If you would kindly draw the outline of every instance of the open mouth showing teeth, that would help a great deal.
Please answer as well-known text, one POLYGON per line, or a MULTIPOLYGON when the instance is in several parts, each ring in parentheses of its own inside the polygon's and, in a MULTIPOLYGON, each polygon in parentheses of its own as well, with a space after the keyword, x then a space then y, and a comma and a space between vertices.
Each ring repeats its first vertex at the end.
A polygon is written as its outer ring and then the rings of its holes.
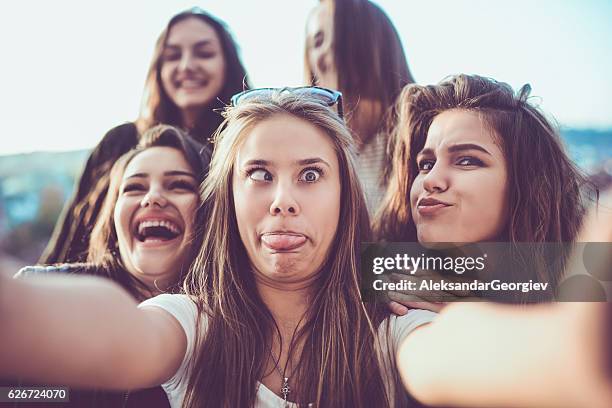
POLYGON ((160 241, 168 241, 177 238, 182 232, 180 228, 173 222, 163 220, 165 221, 143 221, 137 226, 136 237, 139 241, 144 242, 151 240, 160 241))
POLYGON ((189 89, 194 88, 198 88, 206 86, 207 82, 207 81, 202 80, 190 79, 186 79, 178 82, 178 87, 181 88, 189 89))

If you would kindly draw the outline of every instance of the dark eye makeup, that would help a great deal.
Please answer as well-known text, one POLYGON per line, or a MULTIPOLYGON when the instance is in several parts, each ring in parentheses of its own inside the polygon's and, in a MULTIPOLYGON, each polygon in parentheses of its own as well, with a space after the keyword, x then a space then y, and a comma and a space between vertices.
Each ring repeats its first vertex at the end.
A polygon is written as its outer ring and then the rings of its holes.
POLYGON ((169 183, 168 186, 171 189, 182 189, 187 190, 194 191, 196 187, 193 183, 187 180, 181 179, 177 179, 179 180, 174 180, 169 183))
POLYGON ((461 156, 455 163, 461 166, 483 166, 484 162, 481 160, 475 157, 471 156, 461 156))

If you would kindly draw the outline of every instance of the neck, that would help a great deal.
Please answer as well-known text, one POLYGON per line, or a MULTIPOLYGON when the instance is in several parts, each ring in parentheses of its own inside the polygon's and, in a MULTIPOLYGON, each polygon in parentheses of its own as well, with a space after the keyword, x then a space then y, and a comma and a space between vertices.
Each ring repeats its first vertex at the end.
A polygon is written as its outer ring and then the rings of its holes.
POLYGON ((282 332, 288 331, 290 335, 297 327, 308 308, 311 291, 310 287, 285 287, 278 285, 272 285, 268 283, 257 280, 256 284, 260 295, 263 301, 270 311, 282 332))
POLYGON ((378 102, 368 99, 361 99, 358 104, 356 109, 350 120, 349 125, 356 137, 359 148, 363 148, 379 130, 379 126, 382 114, 382 110, 378 102))
POLYGON ((192 129, 196 126, 197 120, 202 111, 202 108, 187 108, 181 110, 181 117, 183 126, 188 129, 192 129))
POLYGON ((163 293, 166 293, 171 286, 176 283, 176 278, 171 278, 160 276, 129 272, 129 273, 142 284, 135 283, 134 286, 137 292, 145 299, 156 296, 163 293))

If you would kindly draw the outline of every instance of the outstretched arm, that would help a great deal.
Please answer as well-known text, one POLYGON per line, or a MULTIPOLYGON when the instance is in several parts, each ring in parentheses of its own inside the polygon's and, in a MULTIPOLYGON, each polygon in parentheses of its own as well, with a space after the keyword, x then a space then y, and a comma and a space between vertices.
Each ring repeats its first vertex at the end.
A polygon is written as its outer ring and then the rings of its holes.
POLYGON ((185 353, 187 341, 184 332, 177 320, 164 310, 153 307, 138 308, 133 298, 117 285, 105 279, 81 276, 49 276, 18 280, 10 279, 0 273, 0 327, 2 331, 2 341, 0 345, 0 376, 21 377, 42 382, 75 386, 120 389, 144 388, 163 383, 176 372, 185 353))
POLYGON ((398 353, 398 367, 405 386, 420 401, 432 405, 483 407, 573 407, 577 406, 606 407, 612 400, 612 387, 603 366, 605 306, 597 303, 571 303, 522 307, 477 303, 450 304, 433 323, 414 332, 404 340, 398 353))

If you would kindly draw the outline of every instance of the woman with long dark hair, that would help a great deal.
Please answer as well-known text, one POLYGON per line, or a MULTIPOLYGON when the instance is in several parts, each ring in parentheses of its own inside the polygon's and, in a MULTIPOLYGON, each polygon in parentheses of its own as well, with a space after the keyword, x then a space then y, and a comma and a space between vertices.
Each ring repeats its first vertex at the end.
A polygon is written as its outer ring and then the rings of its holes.
POLYGON ((585 210, 584 200, 590 185, 564 151, 559 134, 540 110, 528 101, 530 88, 527 84, 516 94, 508 84, 479 76, 457 75, 435 85, 424 86, 410 85, 401 93, 397 108, 398 122, 392 172, 387 192, 374 224, 377 239, 392 242, 453 242, 460 243, 503 242, 512 244, 533 243, 522 247, 530 268, 517 268, 539 282, 549 282, 554 288, 558 284, 569 252, 579 230, 585 210), (546 259, 545 248, 546 243, 559 245, 554 260, 546 259))
POLYGON ((356 139, 357 151, 356 162, 358 174, 362 182, 370 214, 374 214, 383 196, 387 178, 390 173, 390 152, 388 148, 390 130, 394 125, 394 119, 390 114, 396 99, 404 86, 415 82, 409 68, 400 38, 390 19, 380 7, 368 0, 322 0, 310 15, 307 24, 307 35, 305 47, 305 73, 307 83, 339 90, 344 97, 347 124, 356 139))
POLYGON ((247 75, 238 54, 237 47, 224 23, 200 9, 195 8, 175 15, 169 22, 157 41, 153 57, 146 80, 141 114, 136 121, 124 124, 110 130, 91 153, 78 182, 73 196, 66 205, 55 227, 52 237, 39 262, 43 264, 84 261, 88 258, 87 250, 91 233, 100 211, 109 183, 109 170, 117 159, 137 144, 142 134, 156 124, 167 124, 186 130, 193 139, 205 146, 222 119, 218 111, 228 104, 231 96, 249 87, 247 75))

